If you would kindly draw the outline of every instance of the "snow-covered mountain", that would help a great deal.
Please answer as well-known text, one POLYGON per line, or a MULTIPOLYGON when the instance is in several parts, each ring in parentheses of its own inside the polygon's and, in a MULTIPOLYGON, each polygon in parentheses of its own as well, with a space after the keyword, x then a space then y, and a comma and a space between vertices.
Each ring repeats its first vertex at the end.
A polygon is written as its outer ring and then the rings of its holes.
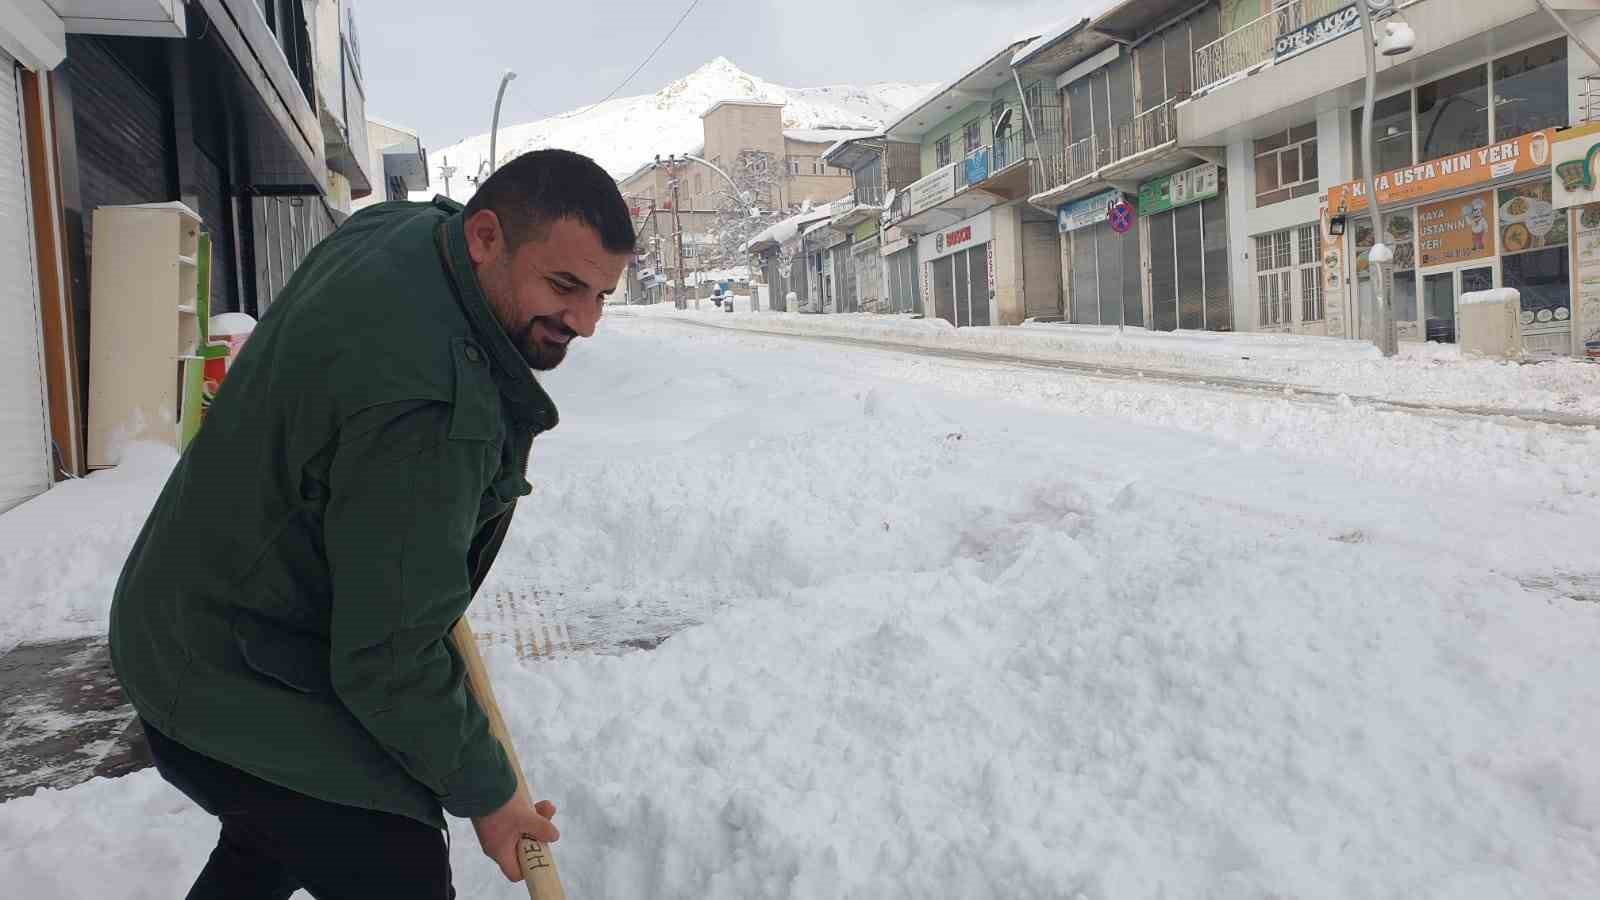
MULTIPOLYGON (((744 72, 727 58, 717 57, 687 76, 674 81, 653 94, 621 98, 521 125, 501 125, 497 153, 502 161, 527 151, 549 147, 570 149, 593 157, 616 178, 624 178, 655 156, 698 151, 703 141, 700 115, 718 101, 740 99, 784 103, 785 129, 830 130, 877 130, 892 121, 895 114, 933 90, 934 84, 883 83, 862 86, 844 85, 789 89, 744 72)), ((451 165, 450 193, 458 200, 468 199, 475 188, 468 178, 487 166, 489 136, 485 133, 429 153, 430 194, 446 191, 439 167, 451 165)))

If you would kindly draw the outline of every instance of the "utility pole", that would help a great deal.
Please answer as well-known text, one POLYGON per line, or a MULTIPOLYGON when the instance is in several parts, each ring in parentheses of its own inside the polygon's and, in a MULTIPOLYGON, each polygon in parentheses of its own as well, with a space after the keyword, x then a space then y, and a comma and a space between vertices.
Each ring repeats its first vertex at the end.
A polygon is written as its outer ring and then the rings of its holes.
POLYGON ((687 305, 683 293, 686 286, 684 264, 684 248, 680 214, 680 188, 679 165, 676 161, 669 159, 669 179, 673 200, 673 233, 675 244, 677 274, 676 279, 675 306, 679 309, 686 309, 687 305))
POLYGON ((441 157, 440 175, 445 184, 445 195, 451 197, 450 180, 456 171, 456 167, 448 165, 448 157, 441 157))

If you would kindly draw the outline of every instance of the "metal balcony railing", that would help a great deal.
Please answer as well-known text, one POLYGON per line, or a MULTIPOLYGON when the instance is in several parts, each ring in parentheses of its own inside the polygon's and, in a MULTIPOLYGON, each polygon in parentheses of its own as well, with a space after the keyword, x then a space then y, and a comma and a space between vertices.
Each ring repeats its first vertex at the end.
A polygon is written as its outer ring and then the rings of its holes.
POLYGON ((961 191, 981 182, 1011 165, 1024 161, 1028 157, 1025 136, 1022 132, 1012 132, 997 139, 993 143, 970 152, 956 168, 956 191, 961 191))
POLYGON ((1201 91, 1273 59, 1277 38, 1291 33, 1323 16, 1351 5, 1350 0, 1292 0, 1194 52, 1192 85, 1196 91, 1201 91))
POLYGON ((883 185, 858 185, 852 194, 855 203, 865 205, 882 207, 884 201, 885 192, 883 185))
POLYGON ((1071 182, 1088 175, 1097 170, 1100 164, 1100 142, 1098 134, 1091 133, 1090 135, 1069 145, 1065 157, 1065 170, 1063 184, 1071 182))
POLYGON ((1118 124, 1117 137, 1110 162, 1114 162, 1163 145, 1175 140, 1177 136, 1176 105, 1181 98, 1173 98, 1136 116, 1132 119, 1118 124))

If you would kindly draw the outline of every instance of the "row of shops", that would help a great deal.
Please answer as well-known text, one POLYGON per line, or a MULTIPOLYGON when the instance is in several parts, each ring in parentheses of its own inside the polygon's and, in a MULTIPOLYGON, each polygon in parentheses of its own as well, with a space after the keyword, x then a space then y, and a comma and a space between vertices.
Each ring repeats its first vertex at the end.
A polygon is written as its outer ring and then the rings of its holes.
MULTIPOLYGON (((910 310, 960 326, 1046 321, 1163 330, 1261 331, 1375 340, 1379 321, 1365 252, 1375 243, 1358 174, 1365 61, 1351 3, 1334 0, 1131 1, 1008 45, 934 92, 877 135, 840 142, 826 158, 856 174, 856 194, 812 216, 790 241, 752 241, 773 286, 788 266, 787 285, 811 311, 910 310)), ((1560 23, 1535 0, 1412 0, 1395 6, 1416 37, 1409 52, 1380 60, 1373 132, 1383 240, 1396 254, 1383 274, 1401 342, 1455 342, 1463 294, 1502 286, 1520 291, 1523 349, 1531 355, 1600 356, 1600 215, 1594 183, 1596 136, 1586 123, 1600 117, 1600 68, 1562 28, 1600 45, 1600 12, 1589 4, 1555 3, 1560 23)))
POLYGON ((200 0, 138 4, 88 0, 68 5, 37 0, 0 3, 0 470, 0 513, 66 479, 117 462, 117 449, 133 439, 179 443, 193 412, 185 379, 207 348, 208 316, 259 317, 308 252, 344 218, 359 197, 391 198, 427 184, 425 163, 416 135, 367 122, 356 27, 348 0, 263 4, 248 0, 200 0), (127 259, 169 258, 134 277, 115 274, 127 259))

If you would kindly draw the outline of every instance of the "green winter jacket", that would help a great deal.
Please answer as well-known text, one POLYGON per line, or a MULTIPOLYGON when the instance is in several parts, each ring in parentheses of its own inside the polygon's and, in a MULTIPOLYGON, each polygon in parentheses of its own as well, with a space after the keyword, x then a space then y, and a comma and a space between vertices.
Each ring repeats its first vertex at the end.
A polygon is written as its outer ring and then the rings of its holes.
POLYGON ((463 818, 489 813, 513 796, 516 780, 483 712, 465 690, 463 665, 446 635, 467 606, 498 550, 517 498, 531 492, 524 474, 532 437, 557 423, 557 411, 490 311, 467 255, 461 207, 440 197, 433 203, 386 203, 358 213, 312 251, 256 328, 227 377, 197 437, 180 459, 126 562, 113 599, 110 632, 112 658, 123 688, 141 717, 170 738, 262 779, 326 801, 400 814, 443 827, 441 808, 463 818))

